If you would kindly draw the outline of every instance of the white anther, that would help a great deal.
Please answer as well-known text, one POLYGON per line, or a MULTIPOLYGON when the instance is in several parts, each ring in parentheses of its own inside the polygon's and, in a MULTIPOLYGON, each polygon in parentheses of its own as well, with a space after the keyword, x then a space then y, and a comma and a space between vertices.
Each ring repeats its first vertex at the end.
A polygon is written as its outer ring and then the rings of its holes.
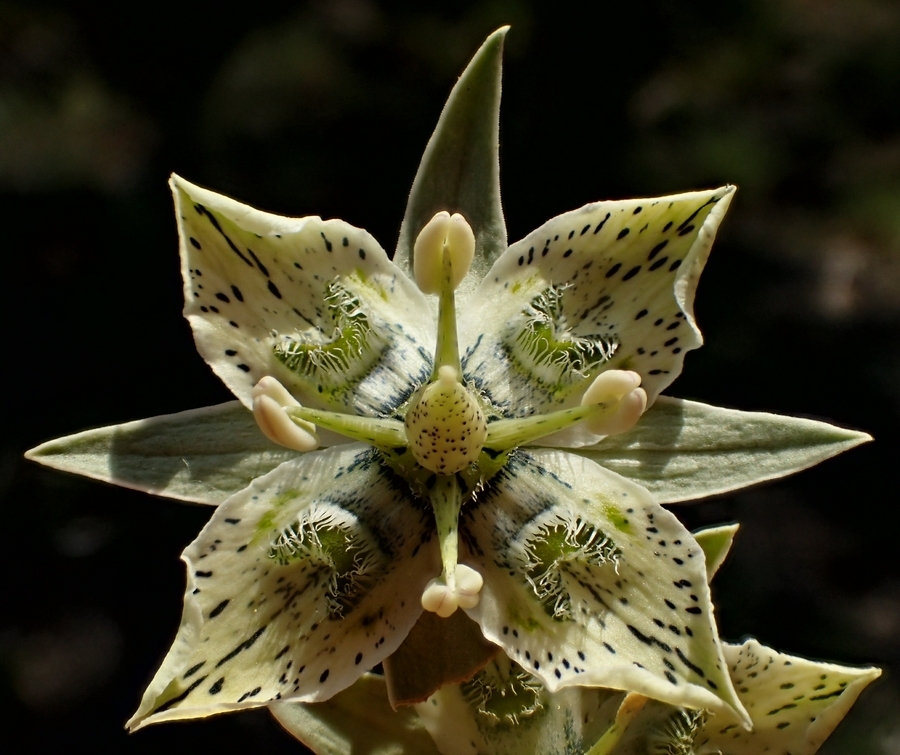
POLYGON ((254 416, 260 429, 267 438, 280 445, 294 450, 303 452, 315 450, 319 444, 319 440, 315 433, 315 425, 307 421, 294 419, 285 411, 285 407, 299 407, 300 405, 276 379, 271 377, 264 377, 254 388, 252 392, 254 416))
POLYGON ((612 435, 627 431, 633 427, 640 418, 647 406, 647 396, 644 389, 639 387, 642 378, 637 372, 621 370, 608 370, 597 377, 582 397, 581 406, 602 405, 607 408, 595 416, 586 418, 585 425, 592 432, 599 435, 612 435))
POLYGON ((647 403, 647 394, 643 388, 637 388, 625 396, 613 407, 611 412, 605 413, 593 420, 587 420, 586 424, 589 430, 599 435, 613 435, 628 431, 636 424, 646 409, 647 403))
POLYGON ((459 608, 467 609, 474 608, 480 600, 480 592, 483 586, 483 578, 479 572, 472 568, 462 564, 456 564, 454 575, 450 581, 453 585, 448 585, 442 577, 431 580, 423 591, 421 602, 424 610, 435 613, 442 618, 447 618, 459 608))
POLYGON ((455 571, 456 583, 456 591, 459 607, 465 609, 474 608, 478 603, 480 599, 480 592, 483 586, 484 582, 482 575, 474 569, 463 564, 458 564, 455 571))
POLYGON ((581 406, 587 406, 618 401, 626 395, 640 386, 642 377, 636 372, 624 370, 607 370, 599 375, 593 382, 582 397, 581 406))
POLYGON ((299 403, 281 383, 275 378, 271 376, 265 376, 255 385, 250 395, 254 399, 262 395, 266 395, 274 400, 281 406, 285 407, 289 406, 296 407, 300 407, 299 403))
POLYGON ((440 211, 422 229, 416 239, 414 246, 414 275, 420 290, 428 294, 438 293, 441 289, 443 275, 444 253, 448 254, 451 262, 451 288, 455 290, 466 275, 473 259, 475 247, 475 237, 471 227, 462 215, 457 213, 451 216, 447 211, 440 211))
POLYGON ((421 600, 423 609, 436 614, 442 618, 446 618, 452 615, 457 609, 459 605, 456 595, 441 579, 433 579, 428 584, 423 592, 421 600))

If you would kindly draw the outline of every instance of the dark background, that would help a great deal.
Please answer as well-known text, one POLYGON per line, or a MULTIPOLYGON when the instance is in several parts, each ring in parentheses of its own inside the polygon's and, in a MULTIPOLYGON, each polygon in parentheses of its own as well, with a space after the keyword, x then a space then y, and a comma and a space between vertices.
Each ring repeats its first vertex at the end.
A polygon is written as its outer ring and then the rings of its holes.
POLYGON ((873 433, 878 441, 793 478, 676 511, 690 526, 736 520, 743 524, 734 555, 715 582, 721 632, 730 641, 750 633, 771 646, 800 655, 886 668, 822 753, 900 754, 900 596, 897 434, 900 391, 900 3, 869 0, 775 0, 598 2, 586 13, 565 2, 506 1, 429 4, 370 0, 220 4, 52 2, 0 2, 0 226, 3 236, 0 310, 6 342, 0 445, 4 606, 0 619, 0 691, 5 739, 35 753, 79 744, 123 753, 208 751, 220 745, 271 753, 299 751, 262 710, 127 734, 122 729, 176 630, 184 581, 179 556, 211 511, 85 481, 27 463, 20 454, 45 439, 91 427, 217 403, 231 398, 196 353, 182 309, 175 226, 166 181, 170 171, 273 212, 341 218, 367 229, 392 250, 417 162, 453 82, 487 33, 509 22, 501 129, 502 186, 511 241, 555 215, 598 199, 662 194, 732 182, 740 186, 700 288, 696 311, 708 345, 687 357, 685 373, 668 392, 714 404, 824 418, 873 433))

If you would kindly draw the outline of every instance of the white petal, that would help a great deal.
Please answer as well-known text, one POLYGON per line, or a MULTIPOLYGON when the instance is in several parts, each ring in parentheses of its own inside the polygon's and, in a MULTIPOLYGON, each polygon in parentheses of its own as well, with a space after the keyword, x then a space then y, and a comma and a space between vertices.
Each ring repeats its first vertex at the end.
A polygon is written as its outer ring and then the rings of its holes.
POLYGON ((499 259, 461 312, 460 331, 465 374, 508 416, 520 416, 576 404, 588 385, 587 376, 603 369, 633 370, 640 373, 650 403, 681 371, 684 354, 703 342, 692 315, 694 292, 718 226, 732 196, 733 186, 719 189, 658 198, 595 203, 556 217, 508 249, 499 259), (550 297, 553 311, 547 318, 560 343, 575 343, 574 351, 540 342, 541 334, 523 343, 521 334, 550 297))
POLYGON ((521 448, 478 498, 463 509, 460 531, 470 554, 461 556, 482 572, 485 583, 478 606, 466 612, 481 624, 486 639, 501 645, 509 656, 541 679, 551 691, 573 685, 593 685, 632 691, 677 705, 718 710, 743 710, 726 672, 714 622, 703 553, 693 537, 672 514, 660 507, 644 489, 578 456, 559 451, 537 450, 526 454, 521 448))
POLYGON ((740 697, 752 719, 753 732, 746 731, 727 713, 711 717, 695 741, 696 752, 700 755, 756 755, 767 752, 788 752, 794 755, 813 755, 847 713, 863 689, 882 673, 878 668, 856 668, 812 661, 779 653, 750 638, 741 645, 724 645, 725 657, 740 697))
POLYGON ((187 315, 200 353, 236 396, 250 409, 252 388, 262 376, 273 375, 305 404, 366 415, 387 416, 430 374, 435 327, 425 298, 369 234, 342 221, 311 217, 292 219, 261 212, 173 176, 172 183, 180 235, 187 315), (340 334, 334 320, 341 301, 356 323, 340 334), (302 356, 292 360, 285 350, 298 349, 302 356), (305 350, 312 343, 320 348, 310 358, 305 350))
POLYGON ((188 569, 184 616, 175 643, 128 726, 135 728, 158 721, 196 717, 283 700, 315 701, 329 698, 395 650, 421 613, 419 598, 426 582, 440 570, 436 547, 431 544, 433 526, 430 513, 409 498, 404 488, 368 447, 347 445, 304 455, 279 467, 221 505, 195 542, 183 553, 188 569))

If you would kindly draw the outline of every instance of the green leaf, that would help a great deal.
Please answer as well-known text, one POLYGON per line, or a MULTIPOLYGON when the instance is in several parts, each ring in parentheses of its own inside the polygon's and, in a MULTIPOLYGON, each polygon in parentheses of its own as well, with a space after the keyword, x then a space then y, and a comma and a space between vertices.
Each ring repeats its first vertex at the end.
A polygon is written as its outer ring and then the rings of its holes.
POLYGON ((204 529, 182 555, 188 572, 183 618, 172 649, 146 691, 139 708, 127 725, 133 730, 159 721, 201 717, 281 700, 319 701, 338 693, 397 649, 422 612, 420 597, 428 581, 439 572, 433 541, 433 522, 371 448, 359 444, 348 444, 303 455, 283 464, 219 506, 204 529))
POLYGON ((453 88, 423 156, 411 190, 394 257, 395 263, 411 276, 413 260, 413 244, 423 226, 439 211, 459 212, 466 218, 475 233, 476 245, 475 256, 469 274, 458 290, 458 296, 463 296, 475 286, 490 268, 497 256, 506 249, 506 230, 500 200, 499 164, 499 115, 503 42, 508 27, 502 27, 489 36, 477 52, 453 88))
POLYGON ((413 708, 407 707, 394 712, 389 705, 384 678, 373 674, 366 674, 353 685, 326 701, 314 704, 294 703, 274 703, 269 706, 270 712, 287 731, 318 755, 438 755, 438 750, 413 708))
POLYGON ((236 400, 225 404, 90 430, 46 442, 27 452, 25 457, 56 469, 170 498, 205 504, 219 504, 231 495, 248 487, 253 480, 269 472, 285 461, 296 457, 297 453, 274 444, 261 433, 251 413, 236 400))
POLYGON ((794 473, 870 440, 871 436, 818 421, 757 412, 746 412, 661 396, 631 431, 608 437, 595 445, 570 450, 643 485, 662 503, 676 503, 724 493, 794 473))
POLYGON ((697 531, 693 533, 705 556, 708 579, 710 582, 728 555, 733 544, 734 538, 739 528, 739 523, 712 527, 697 531))

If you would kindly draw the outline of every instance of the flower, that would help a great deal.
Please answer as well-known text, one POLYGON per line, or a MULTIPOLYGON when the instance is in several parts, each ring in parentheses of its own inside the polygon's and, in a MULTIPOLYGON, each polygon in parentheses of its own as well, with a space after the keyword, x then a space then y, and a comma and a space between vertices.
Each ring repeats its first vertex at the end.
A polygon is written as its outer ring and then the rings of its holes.
MULTIPOLYGON (((749 638, 739 645, 723 644, 729 672, 753 724, 753 731, 745 731, 737 717, 675 707, 634 694, 594 688, 572 687, 550 694, 535 678, 501 654, 464 683, 442 687, 428 701, 394 714, 390 710, 383 678, 371 674, 323 705, 280 703, 272 706, 272 713, 284 727, 316 752, 351 753, 355 745, 340 721, 366 720, 365 736, 401 752, 465 755, 475 752, 538 752, 550 755, 585 751, 593 755, 643 755, 647 753, 751 755, 771 751, 813 755, 847 712, 863 689, 881 673, 875 668, 851 668, 784 655, 749 638)), ((728 525, 694 533, 705 554, 710 578, 730 550, 738 525, 728 525)))
POLYGON ((695 287, 734 187, 648 199, 595 203, 556 217, 507 249, 499 196, 497 147, 500 59, 504 28, 486 41, 454 88, 416 177, 393 261, 369 234, 340 220, 280 218, 172 176, 188 316, 199 352, 240 403, 83 433, 39 446, 29 455, 50 465, 179 498, 220 505, 184 554, 189 579, 179 634, 128 726, 206 715, 285 700, 328 700, 382 661, 390 663, 424 611, 452 623, 465 612, 485 637, 553 693, 569 687, 604 687, 642 695, 672 706, 711 711, 749 723, 716 631, 702 548, 662 503, 700 497, 789 473, 866 440, 868 436, 813 422, 725 410, 658 397, 680 373, 685 353, 702 344, 692 313, 695 287))

